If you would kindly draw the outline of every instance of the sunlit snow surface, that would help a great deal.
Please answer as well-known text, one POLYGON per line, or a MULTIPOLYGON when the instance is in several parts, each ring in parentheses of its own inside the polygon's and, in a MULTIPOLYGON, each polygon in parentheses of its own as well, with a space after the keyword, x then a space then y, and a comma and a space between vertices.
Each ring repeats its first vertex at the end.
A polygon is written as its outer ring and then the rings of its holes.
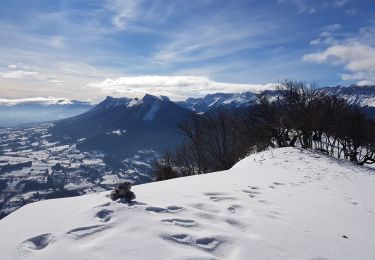
POLYGON ((132 187, 138 199, 130 204, 118 201, 113 203, 108 197, 108 192, 78 197, 44 201, 26 205, 0 221, 0 255, 6 259, 212 259, 374 259, 375 251, 375 171, 321 155, 292 148, 287 148, 263 152, 244 159, 228 171, 141 185, 132 187))

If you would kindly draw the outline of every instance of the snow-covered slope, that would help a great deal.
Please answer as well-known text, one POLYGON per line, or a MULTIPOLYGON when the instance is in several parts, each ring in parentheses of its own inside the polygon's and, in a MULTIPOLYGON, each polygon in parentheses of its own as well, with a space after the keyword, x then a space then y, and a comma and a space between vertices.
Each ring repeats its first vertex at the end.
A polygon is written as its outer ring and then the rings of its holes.
POLYGON ((107 193, 95 194, 78 197, 44 201, 26 205, 0 221, 0 255, 7 259, 196 259, 373 259, 375 252, 375 176, 374 171, 314 153, 293 148, 286 148, 263 152, 244 159, 228 171, 141 185, 133 187, 138 199, 131 204, 110 201, 107 193))

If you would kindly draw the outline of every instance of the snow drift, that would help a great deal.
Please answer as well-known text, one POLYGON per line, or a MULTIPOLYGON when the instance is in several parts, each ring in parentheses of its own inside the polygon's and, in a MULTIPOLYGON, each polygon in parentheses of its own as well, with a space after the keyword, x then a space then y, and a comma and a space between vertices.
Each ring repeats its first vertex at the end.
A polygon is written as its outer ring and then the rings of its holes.
POLYGON ((375 254, 375 211, 374 194, 375 175, 373 170, 307 151, 291 148, 285 148, 263 152, 246 158, 227 171, 135 186, 132 190, 136 193, 137 201, 131 203, 113 202, 108 197, 108 192, 77 197, 44 201, 26 205, 0 221, 0 248, 1 256, 8 259, 32 258, 37 259, 372 259, 375 254))

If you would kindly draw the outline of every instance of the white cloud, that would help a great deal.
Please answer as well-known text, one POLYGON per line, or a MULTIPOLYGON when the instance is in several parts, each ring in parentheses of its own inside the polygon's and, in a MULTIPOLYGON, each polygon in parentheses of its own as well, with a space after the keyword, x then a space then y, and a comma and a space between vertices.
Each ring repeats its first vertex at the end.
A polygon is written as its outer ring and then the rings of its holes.
POLYGON ((304 60, 318 63, 322 63, 327 61, 331 59, 335 62, 335 61, 345 65, 346 69, 353 71, 369 71, 375 72, 375 48, 365 45, 358 43, 347 45, 338 45, 332 46, 328 48, 324 51, 315 53, 308 54, 303 57, 304 60))
POLYGON ((121 77, 113 79, 107 79, 103 81, 90 83, 87 85, 90 87, 102 90, 102 92, 112 95, 120 95, 130 97, 141 97, 147 93, 157 95, 165 95, 169 97, 173 100, 183 100, 188 97, 196 97, 211 93, 226 93, 250 91, 257 92, 273 88, 273 84, 255 85, 257 84, 244 84, 226 83, 214 81, 206 77, 190 76, 156 76, 149 75, 145 76, 121 77))
POLYGON ((367 28, 362 28, 356 36, 347 38, 343 40, 333 39, 329 45, 325 50, 307 54, 302 57, 304 61, 316 63, 320 64, 325 63, 331 63, 335 65, 343 66, 345 70, 349 72, 341 75, 341 78, 346 81, 349 80, 356 80, 358 84, 375 84, 375 36, 374 38, 375 27, 365 27, 367 28))
POLYGON ((44 105, 59 104, 69 104, 72 102, 69 100, 64 98, 50 97, 37 97, 33 98, 29 98, 13 99, 0 99, 0 105, 11 106, 20 104, 31 103, 36 103, 44 105))

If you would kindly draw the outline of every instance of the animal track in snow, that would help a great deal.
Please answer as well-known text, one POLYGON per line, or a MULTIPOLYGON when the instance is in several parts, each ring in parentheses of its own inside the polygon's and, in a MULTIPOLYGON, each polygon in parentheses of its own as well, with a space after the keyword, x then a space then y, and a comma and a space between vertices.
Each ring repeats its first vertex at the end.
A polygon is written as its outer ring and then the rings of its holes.
POLYGON ((171 240, 178 243, 192 246, 200 248, 206 250, 210 251, 215 249, 220 243, 220 241, 213 237, 207 237, 197 238, 197 239, 187 234, 176 234, 172 235, 166 235, 162 236, 164 239, 171 240))
POLYGON ((183 210, 183 208, 178 206, 169 206, 165 208, 159 207, 149 206, 151 207, 146 207, 146 211, 153 213, 176 213, 183 210))
POLYGON ((113 216, 113 211, 111 210, 103 209, 99 211, 98 211, 95 216, 95 217, 99 218, 102 222, 109 222, 107 221, 111 220, 112 214, 113 216))
POLYGON ((71 230, 67 232, 68 236, 73 237, 71 238, 78 239, 83 238, 88 236, 102 231, 108 228, 108 226, 106 225, 92 225, 94 226, 89 226, 76 228, 71 230))
POLYGON ((197 222, 193 220, 187 219, 180 219, 175 218, 171 219, 163 219, 162 222, 167 224, 171 224, 184 227, 190 227, 197 226, 197 222))
POLYGON ((46 248, 49 244, 53 238, 53 235, 50 233, 45 233, 47 234, 42 234, 28 239, 23 242, 22 241, 22 246, 33 250, 40 250, 46 248))

